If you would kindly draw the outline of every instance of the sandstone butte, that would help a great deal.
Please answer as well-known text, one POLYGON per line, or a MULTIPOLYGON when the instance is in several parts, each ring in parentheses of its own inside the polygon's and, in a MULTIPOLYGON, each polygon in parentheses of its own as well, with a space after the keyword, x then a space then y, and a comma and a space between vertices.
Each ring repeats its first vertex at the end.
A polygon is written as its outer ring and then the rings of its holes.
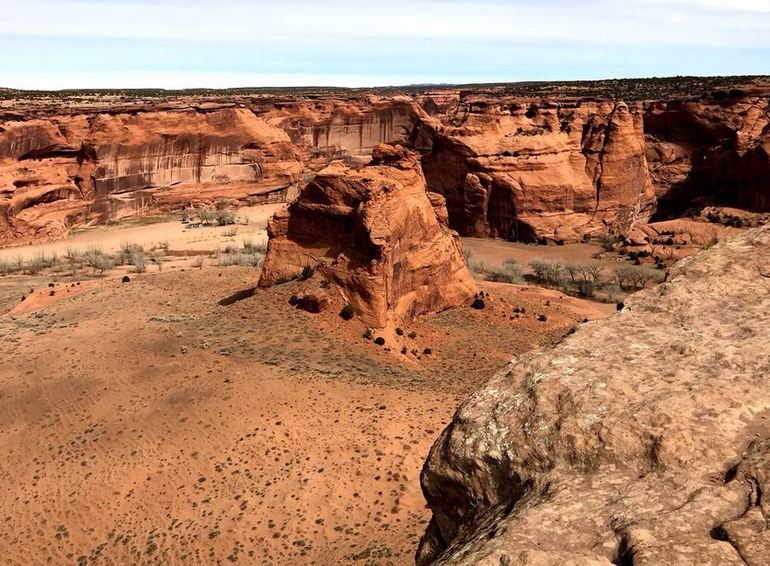
POLYGON ((331 291, 340 294, 368 327, 394 329, 399 323, 420 315, 440 311, 463 303, 474 295, 477 287, 466 267, 458 235, 448 227, 444 197, 426 191, 425 180, 416 154, 399 146, 380 145, 373 150, 371 164, 355 170, 337 161, 320 172, 302 191, 290 206, 273 217, 268 225, 269 243, 259 285, 265 287, 300 274, 307 265, 330 283, 331 291))
POLYGON ((421 476, 423 491, 434 514, 417 554, 417 564, 560 566, 564 565, 770 565, 770 509, 766 495, 770 489, 770 363, 767 342, 770 325, 770 226, 754 229, 677 263, 665 283, 634 295, 617 314, 604 321, 585 324, 553 348, 517 359, 463 404, 431 450, 421 476))
POLYGON ((740 89, 666 100, 628 103, 565 96, 533 97, 446 88, 418 93, 256 97, 229 96, 212 102, 178 101, 169 102, 17 105, 8 110, 0 106, 0 243, 15 243, 63 237, 72 228, 152 212, 214 206, 219 198, 242 204, 289 201, 310 177, 336 159, 363 165, 377 143, 398 143, 419 153, 429 191, 446 197, 450 226, 463 236, 496 237, 526 241, 571 242, 587 236, 641 234, 646 223, 679 218, 704 205, 726 206, 758 212, 770 212, 770 98, 766 89, 740 89))

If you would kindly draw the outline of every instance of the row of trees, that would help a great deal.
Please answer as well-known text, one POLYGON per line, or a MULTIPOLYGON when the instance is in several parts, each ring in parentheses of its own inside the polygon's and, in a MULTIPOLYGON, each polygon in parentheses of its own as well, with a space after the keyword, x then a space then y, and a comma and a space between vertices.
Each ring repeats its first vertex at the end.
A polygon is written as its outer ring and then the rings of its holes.
POLYGON ((504 260, 502 269, 489 269, 481 262, 475 263, 470 261, 470 253, 466 251, 466 260, 472 271, 490 281, 516 283, 529 279, 543 286, 561 290, 565 292, 591 297, 597 290, 613 285, 622 290, 629 291, 639 290, 662 281, 663 271, 647 267, 623 264, 608 270, 600 263, 595 261, 579 262, 572 262, 557 260, 547 260, 536 258, 530 261, 527 269, 513 259, 504 260))

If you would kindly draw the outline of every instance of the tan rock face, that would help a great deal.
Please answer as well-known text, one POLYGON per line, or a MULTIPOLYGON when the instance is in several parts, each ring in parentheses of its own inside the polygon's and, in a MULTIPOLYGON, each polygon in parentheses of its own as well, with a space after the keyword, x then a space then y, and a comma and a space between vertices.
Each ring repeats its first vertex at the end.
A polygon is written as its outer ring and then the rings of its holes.
POLYGON ((622 311, 605 321, 586 324, 551 350, 517 360, 463 404, 430 453, 422 474, 423 490, 434 515, 418 554, 418 564, 657 565, 693 564, 757 566, 770 563, 770 509, 766 500, 770 462, 770 356, 766 336, 770 323, 770 226, 750 231, 676 264, 667 282, 633 296, 622 311))
POLYGON ((349 302, 365 324, 375 328, 389 327, 402 320, 461 304, 475 294, 475 285, 465 266, 458 235, 439 219, 446 215, 441 196, 427 194, 424 178, 416 155, 398 146, 377 146, 370 166, 355 170, 336 162, 319 173, 302 191, 297 200, 271 220, 268 231, 270 237, 267 255, 259 284, 265 288, 285 278, 297 276, 305 266, 314 267, 349 302))
POLYGON ((655 197, 646 163, 641 107, 590 102, 564 104, 501 99, 470 99, 461 104, 449 126, 436 128, 431 152, 423 158, 429 189, 446 195, 451 223, 461 234, 479 237, 498 237, 528 241, 544 237, 556 240, 577 240, 583 235, 626 231, 635 221, 647 218, 654 207, 655 197))

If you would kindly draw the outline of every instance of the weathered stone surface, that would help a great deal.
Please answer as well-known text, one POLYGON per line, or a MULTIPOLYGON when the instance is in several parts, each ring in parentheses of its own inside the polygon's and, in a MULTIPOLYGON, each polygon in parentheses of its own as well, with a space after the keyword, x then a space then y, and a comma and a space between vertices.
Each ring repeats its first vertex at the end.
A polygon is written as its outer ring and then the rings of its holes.
POLYGON ((770 323, 770 226, 750 231, 677 263, 666 282, 627 299, 623 310, 607 320, 586 324, 551 350, 518 359, 464 403, 432 449, 422 474, 423 490, 434 515, 418 554, 418 564, 496 565, 500 564, 575 565, 762 565, 770 563, 768 488, 770 457, 770 351, 767 340, 770 323))
POLYGON ((288 132, 295 144, 309 151, 308 160, 320 158, 320 163, 325 159, 349 156, 355 159, 367 160, 376 146, 382 144, 408 143, 414 129, 420 120, 427 117, 419 104, 407 97, 397 97, 385 99, 373 95, 359 99, 302 101, 268 112, 265 117, 270 123, 278 125, 288 132))
POLYGON ((337 162, 320 172, 302 191, 297 200, 271 220, 268 230, 270 236, 267 255, 259 284, 264 287, 288 277, 296 276, 306 266, 313 267, 337 289, 366 325, 375 328, 389 327, 401 320, 459 305, 474 294, 475 285, 465 266, 458 236, 439 220, 444 216, 440 199, 428 197, 423 176, 416 155, 402 147, 380 146, 373 151, 373 161, 369 166, 356 170, 337 162))

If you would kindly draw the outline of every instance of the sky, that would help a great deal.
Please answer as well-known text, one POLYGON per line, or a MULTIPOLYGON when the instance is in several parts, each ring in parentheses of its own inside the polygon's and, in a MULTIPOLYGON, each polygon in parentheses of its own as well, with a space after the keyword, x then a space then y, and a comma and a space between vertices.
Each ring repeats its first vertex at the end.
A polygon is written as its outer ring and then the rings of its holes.
POLYGON ((337 0, 0 0, 0 86, 35 89, 88 88, 172 88, 270 86, 376 86, 433 83, 505 82, 539 80, 566 80, 685 75, 770 74, 770 0, 378 0, 374 2, 337 0))

